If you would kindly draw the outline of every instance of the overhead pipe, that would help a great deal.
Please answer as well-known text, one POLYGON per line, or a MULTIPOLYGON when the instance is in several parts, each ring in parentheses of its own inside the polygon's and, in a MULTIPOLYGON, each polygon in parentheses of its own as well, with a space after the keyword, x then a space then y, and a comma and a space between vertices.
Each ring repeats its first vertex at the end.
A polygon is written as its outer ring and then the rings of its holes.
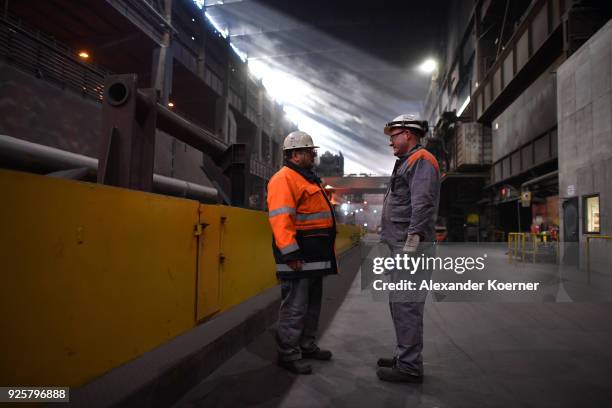
MULTIPOLYGON (((227 150, 229 146, 220 140, 211 132, 200 127, 157 102, 155 105, 157 116, 156 127, 183 142, 213 157, 221 155, 227 150)), ((118 80, 109 85, 105 95, 111 105, 115 106, 119 106, 126 102, 130 96, 130 90, 124 82, 118 80)), ((152 102, 149 96, 143 90, 137 90, 136 95, 139 102, 138 106, 142 107, 149 106, 152 102)))
MULTIPOLYGON (((200 127, 169 109, 160 103, 156 103, 157 117, 156 127, 183 142, 213 157, 221 156, 230 146, 220 140, 211 132, 200 127)), ((146 104, 149 100, 144 92, 137 90, 138 99, 146 104)))
POLYGON ((551 172, 527 181, 521 184, 521 188, 524 188, 538 183, 547 180, 557 177, 558 177, 558 170, 556 170, 551 172))
MULTIPOLYGON (((66 172, 62 170, 81 169, 87 169, 88 174, 95 175, 98 169, 98 160, 90 157, 39 144, 26 141, 5 135, 0 135, 0 160, 12 161, 16 158, 20 158, 20 165, 30 168, 38 168, 53 169, 52 176, 68 177, 77 173, 82 174, 82 171, 76 172, 66 172)), ((195 199, 205 202, 218 202, 218 193, 217 189, 179 179, 153 174, 153 187, 155 192, 176 196, 195 199)))

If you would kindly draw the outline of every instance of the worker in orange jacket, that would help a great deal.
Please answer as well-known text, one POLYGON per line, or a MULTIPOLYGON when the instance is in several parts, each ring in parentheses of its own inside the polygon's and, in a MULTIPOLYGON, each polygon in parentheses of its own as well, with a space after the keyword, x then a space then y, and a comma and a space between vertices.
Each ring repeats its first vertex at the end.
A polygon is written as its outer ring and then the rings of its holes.
POLYGON ((320 184, 321 180, 312 171, 317 148, 308 134, 300 131, 296 131, 289 134, 284 141, 283 148, 285 161, 283 166, 270 180, 268 186, 268 198, 269 220, 273 234, 273 250, 276 263, 276 272, 281 284, 281 301, 277 334, 278 364, 294 373, 301 374, 310 374, 313 370, 303 359, 329 360, 333 354, 329 351, 320 349, 315 342, 321 307, 323 276, 337 273, 337 266, 334 248, 336 233, 336 227, 333 208, 320 184))

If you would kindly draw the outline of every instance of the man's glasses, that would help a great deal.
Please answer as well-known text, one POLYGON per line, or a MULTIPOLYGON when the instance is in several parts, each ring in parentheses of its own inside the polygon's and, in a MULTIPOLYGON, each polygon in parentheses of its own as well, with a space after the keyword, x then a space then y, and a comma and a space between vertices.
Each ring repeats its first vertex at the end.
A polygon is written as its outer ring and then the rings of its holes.
POLYGON ((306 149, 300 150, 300 152, 308 154, 310 154, 315 157, 317 156, 317 153, 316 149, 312 148, 313 149, 306 149))
POLYGON ((402 130, 396 133, 389 135, 391 138, 399 135, 405 132, 406 130, 407 129, 402 129, 402 130))

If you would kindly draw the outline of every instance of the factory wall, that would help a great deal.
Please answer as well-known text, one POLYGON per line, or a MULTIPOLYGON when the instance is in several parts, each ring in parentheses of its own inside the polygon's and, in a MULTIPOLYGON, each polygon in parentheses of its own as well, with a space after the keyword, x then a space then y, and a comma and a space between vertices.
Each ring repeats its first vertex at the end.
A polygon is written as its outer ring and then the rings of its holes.
POLYGON ((445 53, 443 56, 445 64, 444 70, 449 71, 452 67, 449 65, 452 64, 467 28, 472 15, 472 7, 467 5, 463 0, 453 0, 449 5, 446 11, 445 37, 446 41, 445 48, 445 53))
POLYGON ((32 142, 50 146, 92 157, 98 158, 102 148, 100 135, 101 121, 101 104, 71 91, 65 91, 60 87, 21 71, 7 64, 0 60, 0 104, 2 111, 0 118, 0 133, 32 142))
MULTIPOLYGON (((29 141, 96 158, 100 156, 102 149, 100 133, 102 104, 44 80, 32 76, 0 61, 0 104, 2 111, 0 118, 0 134, 6 135, 29 141)), ((202 164, 202 153, 162 132, 157 131, 154 171, 164 176, 173 177, 208 186, 212 185, 200 168, 202 164)))
MULTIPOLYGON (((79 386, 193 328, 197 325, 277 284, 271 248, 271 235, 267 213, 217 205, 202 205, 196 201, 88 183, 4 170, 0 170, 0 188, 4 195, 0 205, 0 256, 2 260, 2 284, 0 288, 0 309, 3 313, 0 349, 10 351, 0 355, 0 384, 10 384, 79 386)), ((338 253, 353 246, 359 232, 356 227, 339 226, 338 253)))
MULTIPOLYGON (((565 201, 577 196, 579 205, 580 229, 579 238, 581 242, 585 241, 584 218, 584 197, 593 194, 600 194, 599 213, 600 235, 612 235, 612 42, 612 21, 610 21, 594 35, 558 69, 557 76, 559 137, 559 183, 560 195, 565 201)), ((597 239, 592 242, 593 249, 592 256, 600 271, 610 271, 612 242, 597 239)), ((561 214, 561 226, 563 230, 563 218, 561 214)))
POLYGON ((498 116, 492 120, 493 162, 495 162, 551 129, 557 124, 557 94, 555 72, 561 61, 560 59, 553 64, 515 100, 498 116))

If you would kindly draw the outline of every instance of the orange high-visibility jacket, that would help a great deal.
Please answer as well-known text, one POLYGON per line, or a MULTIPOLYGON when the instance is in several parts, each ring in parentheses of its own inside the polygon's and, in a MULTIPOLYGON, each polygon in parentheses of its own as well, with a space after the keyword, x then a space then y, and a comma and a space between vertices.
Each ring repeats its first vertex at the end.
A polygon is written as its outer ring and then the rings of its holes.
POLYGON ((320 180, 311 172, 303 169, 288 161, 269 181, 267 198, 269 213, 269 220, 273 234, 273 249, 276 262, 277 276, 282 279, 313 277, 337 273, 337 267, 334 248, 336 232, 333 208, 320 184, 320 180), (301 260, 305 261, 302 271, 293 271, 286 262, 290 260, 301 260))

